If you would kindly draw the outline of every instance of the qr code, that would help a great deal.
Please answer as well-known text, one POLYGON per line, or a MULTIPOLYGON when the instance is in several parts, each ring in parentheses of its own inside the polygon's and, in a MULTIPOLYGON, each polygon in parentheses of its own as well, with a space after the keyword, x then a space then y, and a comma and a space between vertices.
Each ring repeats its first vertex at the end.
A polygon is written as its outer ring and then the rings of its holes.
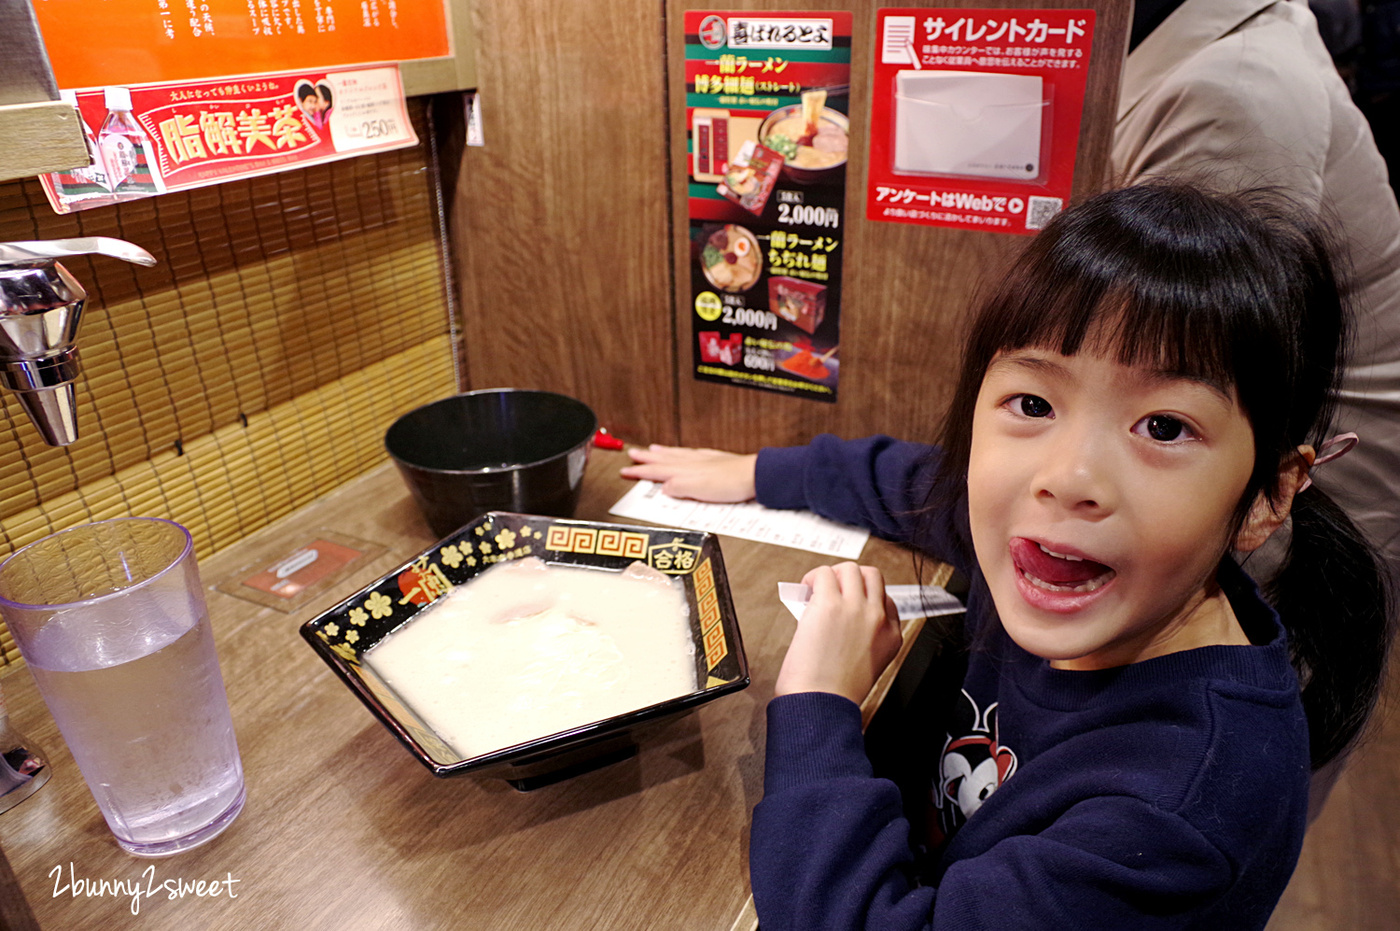
POLYGON ((1060 198, 1029 196, 1026 217, 1026 229, 1042 230, 1063 207, 1063 200, 1060 198))

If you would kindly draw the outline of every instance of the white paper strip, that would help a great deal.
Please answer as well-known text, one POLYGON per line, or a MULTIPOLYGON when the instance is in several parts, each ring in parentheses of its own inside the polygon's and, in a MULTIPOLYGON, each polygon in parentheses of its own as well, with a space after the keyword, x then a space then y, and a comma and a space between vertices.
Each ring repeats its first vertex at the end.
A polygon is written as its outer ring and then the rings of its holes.
MULTIPOLYGON (((960 612, 964 609, 960 601, 940 586, 921 586, 912 584, 886 585, 886 593, 895 603, 900 621, 923 617, 932 617, 960 612)), ((799 622, 813 592, 806 584, 779 582, 778 587, 779 599, 799 622)))
POLYGON ((772 510, 752 502, 736 504, 714 504, 672 498, 661 492, 659 483, 639 481, 609 511, 614 515, 687 529, 706 531, 805 550, 842 559, 857 560, 869 536, 869 531, 832 522, 807 511, 772 510))

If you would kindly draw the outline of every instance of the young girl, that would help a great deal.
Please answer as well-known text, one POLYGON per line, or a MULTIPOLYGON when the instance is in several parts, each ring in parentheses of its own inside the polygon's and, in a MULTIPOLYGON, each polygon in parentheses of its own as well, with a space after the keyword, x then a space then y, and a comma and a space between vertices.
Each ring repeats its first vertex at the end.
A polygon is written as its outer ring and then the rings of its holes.
POLYGON ((807 508, 915 546, 968 572, 968 665, 957 707, 927 730, 944 749, 931 795, 944 840, 935 870, 917 877, 898 789, 871 775, 857 705, 900 646, 899 630, 878 570, 847 563, 808 574, 814 594, 785 658, 769 710, 764 799, 754 811, 750 855, 753 892, 763 931, 865 928, 1049 929, 1262 928, 1294 869, 1304 833, 1310 772, 1343 752, 1361 730, 1379 689, 1390 616, 1378 562, 1346 518, 1307 478, 1328 423, 1347 322, 1323 238, 1311 224, 1274 209, 1263 196, 1225 197, 1160 183, 1106 193, 1058 216, 992 291, 973 324, 940 450, 879 437, 846 443, 824 435, 805 447, 763 450, 757 457, 657 447, 636 451, 624 475, 663 481, 669 494, 807 508), (1290 550, 1266 601, 1230 555, 1254 551, 1292 513, 1290 550))

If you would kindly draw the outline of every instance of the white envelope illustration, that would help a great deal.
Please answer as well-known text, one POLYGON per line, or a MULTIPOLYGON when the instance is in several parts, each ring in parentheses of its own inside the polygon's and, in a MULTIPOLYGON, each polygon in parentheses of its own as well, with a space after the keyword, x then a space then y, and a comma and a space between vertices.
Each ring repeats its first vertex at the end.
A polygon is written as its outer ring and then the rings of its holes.
POLYGON ((986 72, 903 70, 897 72, 894 152, 894 171, 909 173, 983 176, 1031 181, 1039 177, 1043 115, 1046 108, 1040 76, 986 72))

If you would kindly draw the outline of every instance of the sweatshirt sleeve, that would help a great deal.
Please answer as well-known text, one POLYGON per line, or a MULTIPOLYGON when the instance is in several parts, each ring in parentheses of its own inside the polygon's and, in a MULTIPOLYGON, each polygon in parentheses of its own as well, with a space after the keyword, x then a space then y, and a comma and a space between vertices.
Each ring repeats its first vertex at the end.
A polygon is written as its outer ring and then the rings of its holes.
POLYGON ((874 778, 864 750, 859 707, 848 699, 830 693, 810 692, 777 697, 768 705, 768 744, 763 799, 755 809, 751 828, 750 873, 755 905, 763 931, 819 931, 823 929, 879 928, 897 931, 930 927, 934 898, 933 889, 916 888, 912 880, 913 860, 898 789, 891 781, 874 778))
POLYGON ((1215 926, 1212 910, 1229 888, 1238 867, 1183 817, 1128 795, 1095 796, 1076 801, 1034 833, 1010 832, 989 847, 953 862, 935 886, 921 886, 913 879, 913 858, 899 793, 892 782, 874 777, 863 747, 858 706, 827 692, 779 696, 768 705, 768 742, 763 799, 753 812, 749 874, 762 931, 844 931, 855 928, 879 928, 883 931, 982 931, 1134 928, 1146 931, 1215 926))
POLYGON ((831 520, 863 527, 884 538, 920 548, 942 558, 947 558, 950 528, 928 519, 924 510, 937 468, 939 452, 935 446, 897 440, 881 435, 847 441, 823 433, 804 447, 764 448, 758 455, 755 476, 757 502, 771 508, 808 509, 831 520))

